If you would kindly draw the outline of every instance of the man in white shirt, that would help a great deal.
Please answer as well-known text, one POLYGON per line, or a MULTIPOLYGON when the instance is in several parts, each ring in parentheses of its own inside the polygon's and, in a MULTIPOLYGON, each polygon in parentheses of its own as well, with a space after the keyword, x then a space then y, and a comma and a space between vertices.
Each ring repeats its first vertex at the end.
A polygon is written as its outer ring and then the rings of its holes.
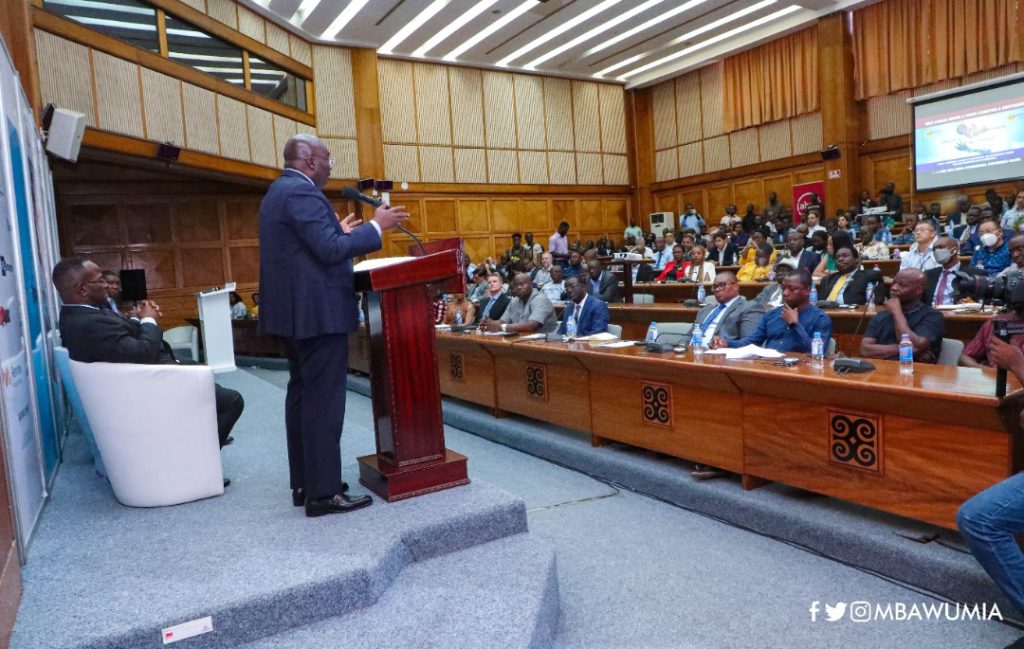
POLYGON ((562 302, 562 295, 565 291, 564 280, 564 272, 562 268, 556 264, 551 267, 550 271, 550 280, 541 287, 541 291, 552 303, 562 302))
POLYGON ((1021 227, 1024 222, 1024 190, 1017 191, 1015 203, 1008 209, 1004 213, 1001 220, 1001 224, 1004 229, 1011 230, 1015 232, 1021 231, 1021 227))
POLYGON ((827 231, 820 223, 820 216, 816 210, 808 210, 806 217, 807 231, 807 237, 818 231, 827 231))
POLYGON ((663 237, 657 237, 655 240, 655 248, 653 258, 653 269, 660 273, 671 258, 671 250, 667 248, 665 238, 663 237))
POLYGON ((546 252, 541 255, 541 267, 538 269, 533 281, 534 285, 539 288, 551 281, 551 272, 554 266, 552 253, 546 252))
POLYGON ((933 245, 936 234, 934 224, 929 220, 922 220, 915 225, 914 232, 915 242, 907 253, 903 254, 900 270, 911 268, 926 271, 940 265, 934 258, 933 245))

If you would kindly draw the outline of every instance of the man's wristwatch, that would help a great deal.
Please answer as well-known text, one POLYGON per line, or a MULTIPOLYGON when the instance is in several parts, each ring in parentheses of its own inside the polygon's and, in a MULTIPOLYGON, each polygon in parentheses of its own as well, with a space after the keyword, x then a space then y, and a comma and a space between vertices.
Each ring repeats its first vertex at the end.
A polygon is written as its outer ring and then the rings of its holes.
POLYGON ((502 323, 501 328, 502 333, 507 332, 507 323, 502 323))

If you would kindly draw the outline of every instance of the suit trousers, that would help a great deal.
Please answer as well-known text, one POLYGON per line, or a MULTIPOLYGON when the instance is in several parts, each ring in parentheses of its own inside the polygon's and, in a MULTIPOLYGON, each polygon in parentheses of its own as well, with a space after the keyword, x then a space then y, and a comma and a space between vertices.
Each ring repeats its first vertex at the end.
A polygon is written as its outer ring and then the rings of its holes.
POLYGON ((244 407, 244 401, 240 393, 234 390, 215 384, 215 399, 217 416, 219 443, 223 447, 235 424, 241 415, 244 407))
POLYGON ((347 334, 330 334, 301 339, 282 338, 284 350, 290 364, 290 376, 287 389, 285 413, 291 489, 302 488, 310 498, 328 497, 341 491, 340 439, 344 422, 346 401, 348 358, 347 334))

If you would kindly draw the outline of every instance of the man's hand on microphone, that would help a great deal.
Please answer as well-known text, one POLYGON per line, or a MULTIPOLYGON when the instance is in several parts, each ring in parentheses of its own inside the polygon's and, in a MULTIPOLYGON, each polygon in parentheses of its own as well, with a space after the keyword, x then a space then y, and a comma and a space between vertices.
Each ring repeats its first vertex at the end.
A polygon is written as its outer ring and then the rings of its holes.
POLYGON ((408 220, 409 215, 404 206, 393 206, 383 205, 375 209, 374 220, 380 227, 382 231, 393 230, 408 220))

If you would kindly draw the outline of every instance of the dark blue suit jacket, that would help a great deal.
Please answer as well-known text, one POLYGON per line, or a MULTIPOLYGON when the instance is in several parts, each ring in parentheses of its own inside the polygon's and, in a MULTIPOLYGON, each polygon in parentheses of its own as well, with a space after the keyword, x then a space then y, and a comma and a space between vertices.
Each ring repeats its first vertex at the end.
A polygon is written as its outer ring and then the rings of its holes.
POLYGON ((260 256, 260 313, 258 329, 261 334, 302 339, 328 334, 353 333, 358 327, 358 313, 353 284, 352 258, 381 248, 381 239, 376 228, 368 223, 358 226, 349 234, 343 233, 331 205, 321 191, 299 172, 286 170, 270 187, 260 206, 259 219, 260 256))
MULTIPOLYGON (((606 333, 609 320, 609 311, 607 303, 590 294, 585 301, 576 324, 576 336, 588 336, 595 333, 606 333)), ((566 334, 566 324, 570 313, 569 309, 575 309, 576 305, 573 301, 566 302, 562 323, 557 332, 561 334, 566 334)))

